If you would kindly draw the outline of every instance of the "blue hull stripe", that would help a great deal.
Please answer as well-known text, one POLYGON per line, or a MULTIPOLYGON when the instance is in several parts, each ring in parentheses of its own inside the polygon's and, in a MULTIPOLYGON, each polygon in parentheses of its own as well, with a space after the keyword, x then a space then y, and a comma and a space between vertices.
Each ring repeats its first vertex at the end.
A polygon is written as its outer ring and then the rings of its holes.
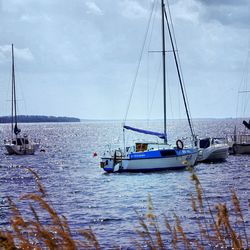
POLYGON ((129 158, 125 160, 140 160, 149 159, 153 159, 168 158, 172 158, 183 157, 181 156, 185 157, 185 156, 197 154, 197 152, 193 152, 195 153, 191 153, 180 155, 166 156, 152 157, 134 158, 129 158))

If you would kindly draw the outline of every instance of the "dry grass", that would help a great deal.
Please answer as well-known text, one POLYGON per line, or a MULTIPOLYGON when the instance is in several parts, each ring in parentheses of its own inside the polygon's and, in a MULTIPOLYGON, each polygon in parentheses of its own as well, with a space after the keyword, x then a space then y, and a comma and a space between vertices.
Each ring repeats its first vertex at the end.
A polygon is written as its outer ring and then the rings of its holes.
POLYGON ((190 194, 191 206, 196 219, 195 222, 197 226, 199 233, 195 238, 188 239, 189 232, 184 230, 181 224, 180 218, 174 213, 174 223, 170 224, 166 216, 163 216, 164 222, 158 222, 159 216, 154 215, 152 201, 150 195, 148 199, 148 203, 151 208, 145 216, 139 216, 140 229, 136 231, 143 243, 136 243, 139 245, 139 249, 145 249, 145 245, 149 249, 200 249, 221 249, 250 249, 246 225, 238 198, 234 190, 231 190, 231 206, 235 213, 230 216, 226 204, 218 204, 212 207, 209 203, 204 191, 199 180, 195 174, 191 174, 191 178, 194 183, 196 191, 196 194, 190 194), (165 229, 159 230, 161 224, 165 224, 165 229))
MULTIPOLYGON (((156 216, 152 200, 150 194, 148 198, 146 215, 139 215, 137 212, 139 224, 136 230, 137 236, 131 245, 135 249, 149 249, 153 250, 178 249, 205 249, 209 246, 210 249, 250 249, 245 220, 241 208, 238 198, 234 190, 231 190, 231 208, 234 214, 230 216, 226 204, 218 204, 214 206, 210 205, 200 182, 196 175, 192 174, 191 178, 194 183, 196 192, 190 195, 191 207, 196 219, 195 222, 199 232, 195 238, 189 238, 188 232, 183 227, 180 219, 175 213, 171 224, 166 216, 156 216)), ((102 249, 95 234, 91 228, 80 230, 78 232, 78 241, 73 237, 66 218, 57 214, 51 203, 38 175, 32 169, 28 169, 34 177, 37 188, 37 192, 32 194, 25 194, 20 197, 18 202, 25 202, 29 204, 29 219, 25 219, 15 202, 11 198, 7 198, 11 212, 10 225, 10 230, 0 228, 0 249, 6 249, 10 250, 19 249, 70 249, 102 249), (41 222, 40 216, 48 216, 46 223, 41 222)), ((119 249, 116 247, 111 247, 111 249, 119 249)))
POLYGON ((8 201, 11 212, 11 217, 10 222, 11 230, 0 230, 0 249, 37 249, 35 250, 44 249, 65 249, 69 250, 78 249, 101 249, 94 233, 91 228, 79 231, 79 235, 82 235, 82 240, 74 240, 66 218, 57 214, 55 210, 47 199, 48 197, 38 175, 32 170, 28 169, 33 175, 36 182, 38 193, 32 194, 27 194, 20 197, 19 201, 28 201, 29 203, 30 212, 32 219, 25 219, 16 205, 9 197, 8 201), (46 214, 48 218, 45 224, 40 221, 39 216, 46 214))

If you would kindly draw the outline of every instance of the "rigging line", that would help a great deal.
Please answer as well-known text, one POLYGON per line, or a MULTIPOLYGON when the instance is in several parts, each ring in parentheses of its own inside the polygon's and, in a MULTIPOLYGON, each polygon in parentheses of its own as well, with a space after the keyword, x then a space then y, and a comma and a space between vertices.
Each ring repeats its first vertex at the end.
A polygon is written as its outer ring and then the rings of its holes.
MULTIPOLYGON (((170 106, 171 116, 169 116, 169 118, 173 118, 174 117, 173 112, 172 100, 171 95, 171 90, 169 82, 170 82, 169 77, 168 66, 167 68, 168 61, 166 61, 166 78, 166 96, 167 96, 166 100, 170 100, 165 104, 168 105, 168 102, 169 102, 170 106)), ((159 66, 157 73, 157 77, 155 86, 153 94, 153 97, 150 108, 150 115, 153 107, 153 106, 156 94, 156 91, 159 84, 160 71, 160 67, 162 67, 162 63, 160 63, 159 66)), ((172 53, 172 49, 171 51, 169 51, 170 52, 172 53)), ((164 51, 167 52, 168 52, 167 50, 164 51)), ((167 131, 167 126, 166 129, 167 131)))
MULTIPOLYGON (((149 51, 149 47, 150 47, 153 35, 153 33, 154 29, 153 29, 156 17, 156 11, 154 12, 153 11, 152 9, 152 15, 154 13, 154 14, 152 23, 151 27, 152 25, 152 28, 149 36, 148 49, 149 51)), ((156 6, 158 2, 159 1, 155 0, 153 4, 153 9, 156 8, 157 10, 157 6, 156 6)))
POLYGON ((177 43, 175 33, 173 24, 172 17, 170 9, 169 2, 170 1, 166 0, 167 4, 169 17, 171 26, 172 34, 173 34, 173 38, 175 46, 175 49, 176 53, 179 66, 181 76, 183 84, 185 94, 188 108, 189 112, 189 116, 191 117, 191 122, 193 128, 192 116, 191 115, 190 109, 189 102, 186 89, 185 84, 185 83, 182 70, 180 57, 179 56, 177 43))
POLYGON ((239 107, 241 103, 241 110, 243 110, 243 102, 239 103, 240 97, 239 99, 240 93, 243 91, 238 91, 241 89, 248 86, 243 86, 245 85, 244 84, 246 85, 246 78, 247 78, 246 76, 248 73, 247 69, 249 64, 249 60, 250 52, 249 50, 250 46, 250 40, 249 38, 248 46, 248 50, 246 60, 244 64, 242 75, 241 82, 240 80, 240 85, 238 89, 237 97, 236 114, 236 118, 241 115, 242 115, 244 114, 239 114, 239 107))
POLYGON ((157 73, 156 82, 154 86, 154 87, 151 103, 149 109, 149 119, 151 116, 151 114, 155 98, 156 94, 157 88, 159 84, 160 70, 162 66, 160 62, 157 73))
MULTIPOLYGON (((148 46, 147 51, 148 49, 147 66, 147 88, 148 86, 147 93, 147 125, 149 126, 150 113, 151 111, 149 100, 150 100, 149 91, 149 85, 150 81, 149 80, 150 75, 149 68, 150 70, 149 66, 150 60, 149 60, 151 41, 152 41, 153 33, 154 29, 153 29, 156 18, 156 10, 153 15, 152 20, 151 28, 149 36, 148 46)), ((155 0, 156 6, 158 2, 158 1, 155 0)), ((157 7, 158 6, 154 7, 157 8, 157 7)))
POLYGON ((168 19, 165 7, 164 10, 164 12, 167 24, 169 36, 170 37, 171 45, 173 50, 174 58, 176 66, 178 76, 181 89, 184 103, 185 108, 188 121, 191 133, 193 138, 195 137, 191 122, 191 120, 189 114, 187 103, 186 101, 184 89, 182 80, 179 67, 175 50, 175 48, 172 36, 168 19))
POLYGON ((171 90, 169 76, 170 74, 168 72, 168 67, 166 67, 167 69, 166 79, 167 87, 167 94, 168 98, 166 98, 170 101, 169 102, 171 112, 171 116, 172 120, 174 118, 173 105, 171 94, 171 90))
POLYGON ((152 15, 155 5, 155 0, 153 4, 152 3, 152 8, 148 22, 147 28, 145 33, 143 45, 141 50, 139 59, 137 67, 135 76, 133 80, 130 95, 129 100, 126 111, 124 119, 124 124, 125 124, 130 106, 134 90, 136 81, 137 79, 138 74, 142 59, 144 49, 145 49, 146 42, 148 34, 151 21, 152 15))
MULTIPOLYGON (((247 56, 247 60, 245 68, 244 86, 245 93, 250 92, 246 90, 248 90, 249 70, 248 72, 249 60, 249 52, 248 50, 247 56)), ((247 108, 249 100, 248 95, 249 94, 245 94, 244 99, 242 100, 244 100, 243 113, 244 117, 246 114, 247 108)))
POLYGON ((235 121, 235 130, 236 132, 236 128, 239 123, 241 119, 244 115, 244 104, 246 104, 246 99, 240 98, 240 94, 239 90, 245 87, 246 88, 247 86, 246 79, 248 76, 249 59, 250 53, 250 38, 248 35, 248 46, 247 55, 244 64, 242 68, 243 68, 242 77, 241 76, 240 86, 238 87, 237 98, 236 108, 235 121))

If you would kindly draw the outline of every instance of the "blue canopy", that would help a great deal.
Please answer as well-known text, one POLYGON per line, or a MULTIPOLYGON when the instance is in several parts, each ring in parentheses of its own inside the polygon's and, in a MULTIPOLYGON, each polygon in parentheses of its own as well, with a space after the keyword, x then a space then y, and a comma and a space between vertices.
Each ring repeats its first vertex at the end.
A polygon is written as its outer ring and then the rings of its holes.
POLYGON ((146 134, 157 136, 162 139, 167 139, 167 135, 166 135, 163 133, 155 132, 141 129, 135 128, 129 126, 125 126, 125 125, 122 127, 128 130, 130 130, 141 133, 146 134))

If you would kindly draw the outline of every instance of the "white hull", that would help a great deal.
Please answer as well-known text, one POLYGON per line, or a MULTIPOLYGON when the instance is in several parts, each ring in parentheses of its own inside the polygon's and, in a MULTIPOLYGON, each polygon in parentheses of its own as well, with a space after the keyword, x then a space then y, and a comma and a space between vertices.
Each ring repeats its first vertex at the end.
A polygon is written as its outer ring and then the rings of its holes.
POLYGON ((29 144, 17 145, 10 142, 5 142, 5 144, 4 145, 8 153, 8 154, 13 155, 13 154, 18 155, 33 155, 35 152, 39 147, 39 143, 31 142, 27 143, 29 144))
POLYGON ((229 146, 227 145, 214 145, 204 149, 200 149, 199 152, 197 160, 197 162, 209 161, 210 162, 221 161, 225 161, 229 154, 228 149, 229 151, 229 146))
POLYGON ((38 145, 36 144, 30 145, 23 147, 25 146, 19 146, 11 144, 5 144, 5 147, 8 153, 8 154, 13 155, 11 154, 22 155, 33 155, 38 148, 39 147, 39 143, 38 145))
POLYGON ((102 158, 101 165, 106 172, 141 172, 156 171, 167 170, 165 169, 172 170, 181 169, 185 168, 189 166, 193 166, 195 163, 198 155, 198 151, 194 151, 192 154, 188 154, 180 156, 165 157, 159 158, 136 159, 122 158, 114 160, 114 158, 112 157, 102 158), (102 165, 103 162, 103 167, 102 165))

